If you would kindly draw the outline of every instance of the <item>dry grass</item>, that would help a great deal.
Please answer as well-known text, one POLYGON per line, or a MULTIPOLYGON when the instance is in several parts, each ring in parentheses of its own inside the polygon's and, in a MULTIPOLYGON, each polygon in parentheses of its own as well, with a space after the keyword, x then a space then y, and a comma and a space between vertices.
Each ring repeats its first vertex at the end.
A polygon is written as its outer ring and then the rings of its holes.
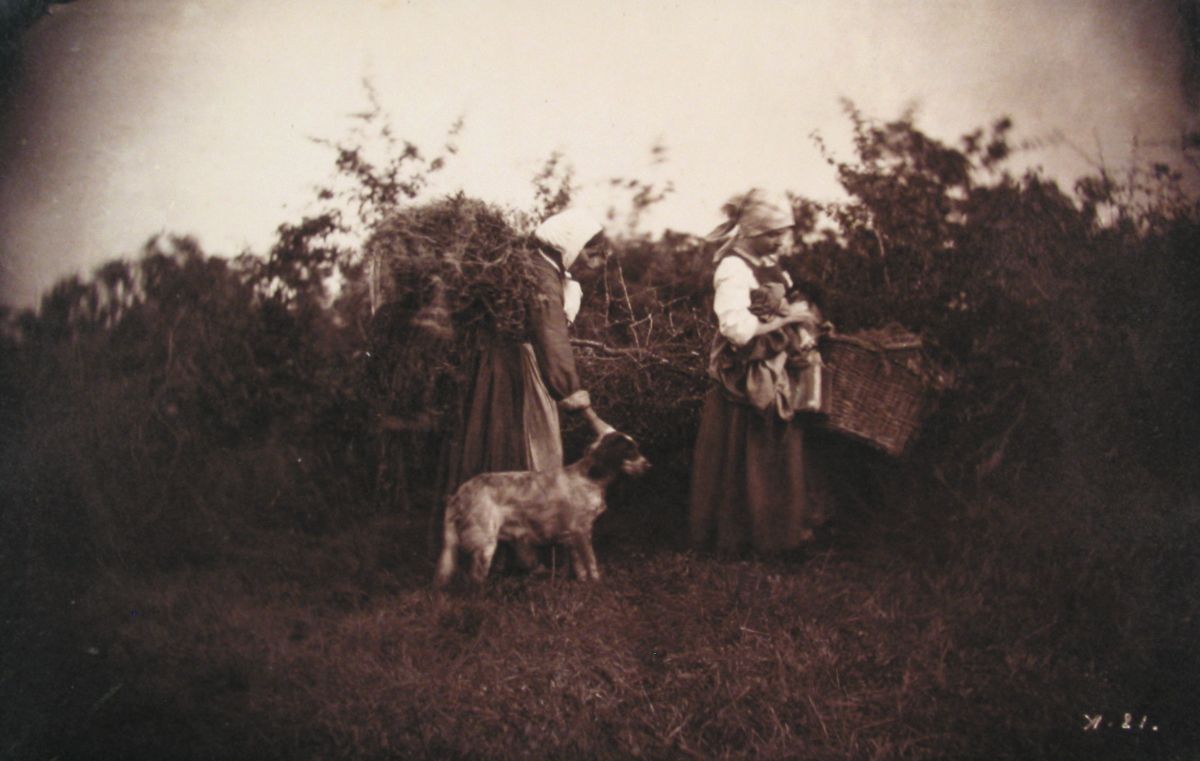
POLYGON ((599 547, 605 580, 586 586, 562 577, 495 576, 485 588, 432 593, 423 526, 383 519, 326 540, 263 537, 264 544, 218 563, 135 579, 110 577, 73 596, 69 612, 46 605, 41 622, 55 612, 70 627, 51 642, 25 629, 26 661, 6 664, 8 682, 54 658, 57 694, 45 696, 38 731, 26 730, 7 749, 15 758, 598 759, 1178 758, 1199 737, 1177 702, 1197 695, 1187 678, 1172 686, 1139 679, 1127 666, 1154 669, 1153 650, 1184 642, 1184 630, 1164 631, 1159 610, 1126 598, 1098 607, 1117 579, 1065 550, 1056 560, 1008 557, 1010 539, 963 515, 920 516, 901 510, 853 525, 805 556, 769 559, 719 559, 664 549, 632 553, 616 528, 599 547), (1159 732, 1084 731, 1085 714, 1128 712, 1163 724, 1159 732), (942 533, 920 539, 935 517, 942 533))

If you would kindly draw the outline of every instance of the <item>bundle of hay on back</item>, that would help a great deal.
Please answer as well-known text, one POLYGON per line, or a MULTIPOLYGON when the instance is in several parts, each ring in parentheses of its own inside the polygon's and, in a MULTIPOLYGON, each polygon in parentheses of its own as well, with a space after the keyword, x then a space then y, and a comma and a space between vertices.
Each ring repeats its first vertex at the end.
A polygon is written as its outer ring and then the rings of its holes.
POLYGON ((365 246, 375 327, 372 354, 379 371, 385 397, 384 412, 398 425, 426 429, 443 427, 470 372, 473 349, 481 338, 501 337, 520 339, 527 333, 527 305, 534 291, 528 238, 514 230, 498 207, 459 194, 402 209, 379 224, 365 246))

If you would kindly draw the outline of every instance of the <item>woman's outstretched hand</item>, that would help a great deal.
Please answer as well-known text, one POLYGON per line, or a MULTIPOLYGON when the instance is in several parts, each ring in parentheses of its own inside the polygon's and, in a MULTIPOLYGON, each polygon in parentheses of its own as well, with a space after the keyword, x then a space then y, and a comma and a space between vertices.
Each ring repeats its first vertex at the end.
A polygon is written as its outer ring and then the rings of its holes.
POLYGON ((583 408, 583 414, 593 428, 597 436, 600 437, 617 429, 601 419, 591 406, 583 408))

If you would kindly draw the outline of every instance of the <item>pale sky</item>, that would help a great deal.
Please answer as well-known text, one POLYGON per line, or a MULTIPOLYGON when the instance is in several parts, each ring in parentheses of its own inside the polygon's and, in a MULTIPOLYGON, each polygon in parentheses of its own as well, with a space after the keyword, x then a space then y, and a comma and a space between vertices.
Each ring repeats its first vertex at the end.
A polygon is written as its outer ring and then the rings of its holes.
POLYGON ((609 202, 606 180, 620 176, 672 182, 676 191, 651 218, 650 226, 703 234, 719 221, 718 209, 727 196, 751 186, 786 189, 820 201, 838 197, 834 176, 809 135, 817 130, 842 159, 850 158, 850 125, 840 99, 851 99, 866 116, 887 120, 916 103, 918 127, 947 143, 1006 114, 1015 121, 1015 136, 1041 145, 1019 156, 1069 187, 1098 160, 1117 170, 1128 163, 1135 140, 1143 157, 1196 121, 1181 92, 1182 38, 1166 0, 581 0, 358 0, 77 0, 44 18, 26 34, 24 76, 0 132, 0 302, 31 307, 54 280, 113 258, 130 257, 155 233, 191 234, 211 254, 265 253, 278 226, 313 210, 314 187, 331 178, 334 156, 309 138, 341 139, 368 102, 361 81, 370 78, 399 135, 434 153, 457 118, 464 118, 459 150, 436 185, 523 209, 532 206, 531 179, 555 150, 575 167, 581 202, 602 216, 609 202), (657 143, 666 147, 668 161, 654 165, 649 150, 657 143))

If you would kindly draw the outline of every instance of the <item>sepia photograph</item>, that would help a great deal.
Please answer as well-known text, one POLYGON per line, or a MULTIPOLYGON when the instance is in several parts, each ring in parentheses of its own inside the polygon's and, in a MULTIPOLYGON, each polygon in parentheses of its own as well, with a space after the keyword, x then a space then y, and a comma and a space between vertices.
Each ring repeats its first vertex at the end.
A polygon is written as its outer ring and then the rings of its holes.
POLYGON ((1194 761, 1200 758, 1200 0, 49 0, 0 0, 0 758, 16 761, 675 761, 1194 761))

